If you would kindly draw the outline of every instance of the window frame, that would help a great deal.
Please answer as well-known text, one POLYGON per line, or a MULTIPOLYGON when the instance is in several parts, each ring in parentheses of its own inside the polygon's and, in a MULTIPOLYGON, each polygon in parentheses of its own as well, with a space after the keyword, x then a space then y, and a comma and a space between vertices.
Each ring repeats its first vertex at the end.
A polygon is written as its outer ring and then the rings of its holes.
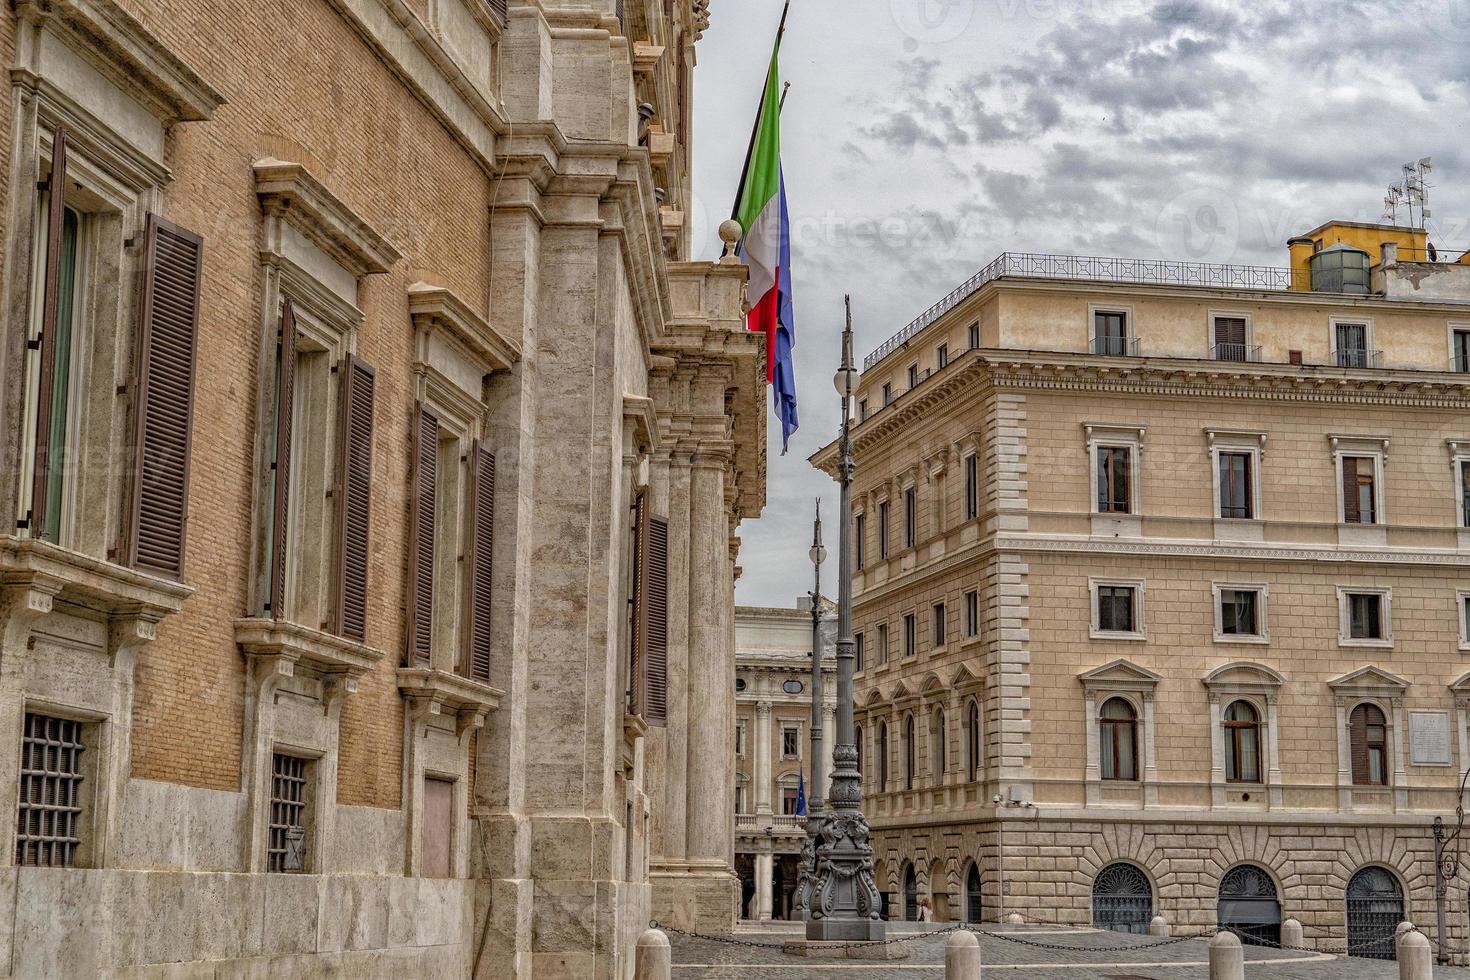
POLYGON ((781 760, 799 760, 803 759, 802 748, 802 727, 800 723, 783 722, 781 726, 781 760), (786 750, 786 740, 788 735, 793 736, 795 751, 789 754, 786 750))
POLYGON ((889 658, 889 625, 886 621, 877 625, 879 644, 877 665, 882 666, 887 665, 889 658))
POLYGON ((971 697, 966 700, 966 781, 971 783, 979 781, 983 773, 983 754, 984 750, 983 731, 983 715, 978 698, 971 697))
POLYGON ((910 612, 903 614, 902 625, 903 634, 902 641, 903 646, 902 655, 904 659, 915 657, 917 653, 917 624, 916 613, 910 612))
POLYGON ((1381 788, 1386 789, 1394 786, 1395 767, 1393 760, 1394 739, 1393 710, 1387 710, 1377 699, 1369 697, 1359 697, 1345 711, 1348 730, 1348 760, 1347 767, 1350 787, 1370 789, 1381 788), (1353 774, 1352 759, 1354 754, 1353 739, 1353 717, 1359 710, 1369 707, 1377 711, 1382 719, 1381 727, 1383 731, 1382 742, 1376 745, 1370 741, 1366 730, 1369 726, 1365 720, 1364 747, 1371 767, 1371 752, 1375 747, 1381 750, 1381 760, 1382 780, 1376 781, 1358 782, 1353 774))
POLYGON ((1101 640, 1147 641, 1145 609, 1146 581, 1140 579, 1088 578, 1091 612, 1089 635, 1091 639, 1101 640), (1133 594, 1132 608, 1133 630, 1106 630, 1101 627, 1100 590, 1104 588, 1117 589, 1131 589, 1133 594))
POLYGON ((903 520, 904 546, 903 550, 910 550, 916 548, 918 543, 918 511, 917 484, 911 483, 903 488, 904 509, 903 520))
POLYGON ((887 407, 892 403, 893 399, 892 385, 891 382, 885 382, 881 387, 880 391, 882 404, 882 407, 887 407))
POLYGON ((965 624, 965 639, 977 638, 980 634, 980 612, 979 589, 972 589, 965 592, 966 615, 965 624))
POLYGON ((1087 513, 1113 519, 1140 516, 1143 510, 1142 479, 1142 452, 1146 427, 1087 422, 1083 424, 1089 462, 1089 472, 1087 513), (1101 451, 1103 449, 1128 449, 1128 509, 1124 511, 1102 510, 1098 484, 1101 477, 1101 451))
POLYGON ((1470 373, 1470 322, 1458 321, 1449 321, 1447 325, 1450 371, 1454 373, 1470 373), (1463 370, 1459 365, 1459 358, 1456 352, 1456 337, 1461 334, 1465 335, 1467 352, 1466 362, 1463 370))
POLYGON ((979 485, 978 452, 970 451, 962 455, 961 463, 963 475, 965 516, 966 521, 976 519, 979 515, 979 485))
POLYGON ((1264 583, 1248 583, 1229 581, 1211 583, 1214 608, 1214 643, 1266 645, 1270 642, 1268 605, 1269 601, 1269 586, 1264 583), (1253 593, 1256 597, 1256 632, 1251 634, 1226 633, 1225 622, 1223 605, 1224 593, 1231 591, 1253 593))
POLYGON ((948 365, 949 361, 948 343, 944 342, 936 346, 936 370, 942 370, 948 365))
POLYGON ((1261 785, 1265 782, 1263 723, 1263 711, 1252 699, 1242 696, 1235 696, 1226 701, 1221 713, 1222 734, 1224 746, 1224 773, 1226 782, 1232 784, 1261 785), (1255 778, 1246 778, 1241 768, 1241 738, 1244 731, 1251 732, 1255 741, 1254 750, 1255 778), (1251 712, 1254 719, 1250 722, 1235 721, 1228 718, 1232 708, 1243 703, 1251 712))
POLYGON ((1216 520, 1239 521, 1263 521, 1264 502, 1261 491, 1263 461, 1265 456, 1266 436, 1265 432, 1206 428, 1205 435, 1211 465, 1212 507, 1212 518, 1216 520), (1250 500, 1250 517, 1228 517, 1224 515, 1224 497, 1221 479, 1221 457, 1228 454, 1242 454, 1250 456, 1247 490, 1250 500))
POLYGON ((1446 446, 1450 459, 1454 489, 1455 526, 1461 530, 1470 530, 1470 481, 1466 481, 1466 470, 1470 465, 1470 439, 1446 439, 1446 446))
POLYGON ((946 602, 942 599, 931 605, 931 649, 940 650, 947 646, 948 627, 946 602))
POLYGON ((1088 338, 1087 350, 1094 356, 1133 356, 1138 338, 1136 327, 1135 310, 1132 304, 1113 304, 1089 303, 1087 324, 1088 338), (1101 352, 1099 349, 1098 316, 1121 316, 1123 323, 1123 331, 1121 339, 1122 353, 1101 352))
POLYGON ((1386 649, 1394 647, 1392 627, 1392 587, 1337 585, 1336 590, 1339 613, 1339 647, 1368 647, 1386 649), (1375 638, 1369 637, 1352 637, 1351 632, 1351 599, 1355 596, 1377 596, 1379 600, 1379 618, 1380 636, 1375 638))
POLYGON ((879 560, 886 561, 890 556, 889 542, 890 532, 890 523, 891 512, 890 503, 886 498, 878 501, 878 513, 879 517, 878 524, 879 560))
POLYGON ((1373 317, 1331 316, 1329 320, 1329 330, 1331 366, 1358 369, 1374 367, 1372 355, 1375 351, 1374 342, 1374 326, 1373 317), (1366 363, 1358 365, 1342 365, 1340 352, 1344 349, 1339 346, 1338 331, 1340 326, 1362 326, 1364 330, 1364 358, 1366 363))
POLYGON ((866 668, 866 654, 865 631, 857 631, 854 636, 854 644, 853 648, 854 658, 854 673, 862 673, 866 668))
POLYGON ((906 368, 906 377, 908 384, 908 390, 912 390, 917 387, 920 380, 918 364, 919 363, 915 362, 906 368))
POLYGON ((1470 651, 1470 589, 1461 589, 1456 591, 1457 613, 1459 625, 1459 635, 1458 650, 1463 651, 1470 651))
POLYGON ((1142 763, 1140 750, 1142 710, 1126 692, 1110 692, 1098 703, 1095 738, 1097 739, 1100 781, 1111 783, 1142 783, 1142 763), (1118 750, 1117 729, 1125 726, 1129 729, 1131 752, 1130 764, 1131 774, 1127 776, 1118 775, 1119 762, 1122 757, 1118 750), (1107 706, 1116 701, 1125 705, 1132 714, 1129 719, 1110 719, 1103 716, 1107 706), (1112 730, 1112 751, 1110 755, 1104 753, 1104 730, 1112 730), (1111 764, 1113 775, 1107 775, 1111 764))
POLYGON ((980 325, 978 321, 969 325, 967 329, 967 342, 969 350, 978 350, 980 347, 980 325))
POLYGON ((859 571, 864 570, 866 555, 865 539, 866 531, 866 510, 860 510, 853 514, 853 550, 854 570, 859 571))
MULTIPOLYGON (((1215 355, 1220 344, 1217 339, 1216 329, 1218 320, 1244 320, 1244 356, 1240 361, 1249 361, 1251 350, 1254 346, 1254 332, 1253 313, 1245 310, 1217 309, 1209 309, 1206 314, 1207 345, 1213 360, 1221 360, 1215 355)), ((1227 359, 1227 363, 1234 363, 1233 359, 1227 359)))
POLYGON ((1388 523, 1387 508, 1386 464, 1390 439, 1383 437, 1336 435, 1328 435, 1333 455, 1333 468, 1335 484, 1334 495, 1337 500, 1337 524, 1358 527, 1381 527, 1388 523), (1346 517, 1346 498, 1344 492, 1344 476, 1345 458, 1369 458, 1373 464, 1374 521, 1347 522, 1346 517))

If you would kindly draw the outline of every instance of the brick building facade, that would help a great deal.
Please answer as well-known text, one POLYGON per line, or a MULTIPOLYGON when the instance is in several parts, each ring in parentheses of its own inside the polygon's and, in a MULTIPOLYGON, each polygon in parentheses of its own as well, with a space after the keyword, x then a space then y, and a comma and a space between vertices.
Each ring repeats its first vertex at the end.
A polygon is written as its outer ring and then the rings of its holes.
MULTIPOLYGON (((1467 505, 1470 318, 1465 264, 1404 261, 1387 245, 1381 255, 1358 254, 1359 288, 1297 282, 1290 270, 1008 254, 869 358, 858 394, 854 628, 861 653, 856 688, 862 766, 881 886, 896 919, 929 895, 940 919, 1026 919, 1143 930, 1157 914, 1178 928, 1231 923, 1270 931, 1283 916, 1301 920, 1309 943, 1369 942, 1393 915, 1435 921, 1434 817, 1453 818, 1460 773, 1470 766, 1470 704, 1464 655, 1470 644, 1470 509, 1467 505)), ((1448 886, 1449 937, 1459 946, 1470 931, 1463 874, 1448 886)), ((1331 253, 1333 225, 1303 247, 1331 253)), ((831 446, 813 459, 831 470, 831 446)))
POLYGON ((689 262, 689 140, 694 46, 708 22, 708 0, 320 0, 231 4, 185 0, 20 0, 0 15, 0 54, 11 64, 11 111, 0 124, 6 174, 0 427, 0 611, 0 803, 19 813, 0 852, 0 971, 15 976, 122 976, 165 963, 232 964, 281 976, 630 976, 632 942, 653 912, 704 927, 728 926, 735 914, 731 806, 715 822, 686 814, 685 794, 730 791, 685 785, 689 759, 722 757, 734 712, 731 626, 738 524, 763 506, 765 434, 759 339, 743 330, 741 265, 689 262))

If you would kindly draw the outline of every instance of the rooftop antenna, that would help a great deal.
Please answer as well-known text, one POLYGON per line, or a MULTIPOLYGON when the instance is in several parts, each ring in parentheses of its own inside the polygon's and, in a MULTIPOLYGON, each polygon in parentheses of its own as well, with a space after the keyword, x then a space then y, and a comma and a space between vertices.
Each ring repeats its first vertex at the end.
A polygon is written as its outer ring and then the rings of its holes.
POLYGON ((1429 190, 1431 186, 1427 176, 1432 170, 1432 158, 1426 157, 1403 164, 1401 168, 1402 175, 1399 181, 1389 186, 1388 195, 1384 200, 1385 206, 1384 218, 1398 224, 1398 209, 1401 204, 1407 207, 1407 224, 1410 229, 1427 230, 1427 219, 1433 215, 1429 205, 1429 190), (1418 210, 1417 219, 1415 211, 1417 204, 1418 210))

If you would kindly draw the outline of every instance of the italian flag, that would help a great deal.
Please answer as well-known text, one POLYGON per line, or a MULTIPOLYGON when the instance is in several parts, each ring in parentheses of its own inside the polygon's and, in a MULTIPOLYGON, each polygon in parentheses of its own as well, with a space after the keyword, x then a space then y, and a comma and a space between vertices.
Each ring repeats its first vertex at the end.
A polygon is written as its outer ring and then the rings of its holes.
POLYGON ((797 429, 796 397, 792 361, 794 338, 789 220, 781 161, 779 68, 779 36, 768 69, 755 132, 734 214, 744 232, 739 252, 750 271, 748 328, 767 337, 767 380, 773 390, 773 407, 782 424, 783 454, 791 433, 797 429))

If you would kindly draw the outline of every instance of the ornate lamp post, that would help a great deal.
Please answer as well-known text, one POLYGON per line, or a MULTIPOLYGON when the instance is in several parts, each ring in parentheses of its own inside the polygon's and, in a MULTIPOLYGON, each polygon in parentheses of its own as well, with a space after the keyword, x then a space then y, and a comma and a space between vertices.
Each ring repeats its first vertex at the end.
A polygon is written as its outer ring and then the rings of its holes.
POLYGON ((818 498, 814 525, 814 536, 809 555, 814 567, 814 587, 811 593, 812 613, 812 663, 810 684, 812 704, 811 737, 811 780, 807 801, 806 840, 803 847, 794 909, 805 918, 810 907, 812 888, 815 876, 816 850, 821 829, 823 804, 823 729, 824 687, 821 630, 821 567, 828 554, 822 542, 820 508, 818 498))
POLYGON ((807 922, 807 939, 822 941, 875 941, 885 938, 885 924, 880 917, 880 896, 874 880, 872 850, 867 822, 861 811, 862 793, 854 734, 853 705, 853 667, 854 645, 851 617, 851 483, 854 466, 849 416, 857 377, 852 354, 852 321, 850 297, 845 297, 846 321, 843 337, 842 365, 834 380, 842 402, 838 475, 840 486, 838 580, 837 723, 831 791, 816 850, 816 873, 807 922))

